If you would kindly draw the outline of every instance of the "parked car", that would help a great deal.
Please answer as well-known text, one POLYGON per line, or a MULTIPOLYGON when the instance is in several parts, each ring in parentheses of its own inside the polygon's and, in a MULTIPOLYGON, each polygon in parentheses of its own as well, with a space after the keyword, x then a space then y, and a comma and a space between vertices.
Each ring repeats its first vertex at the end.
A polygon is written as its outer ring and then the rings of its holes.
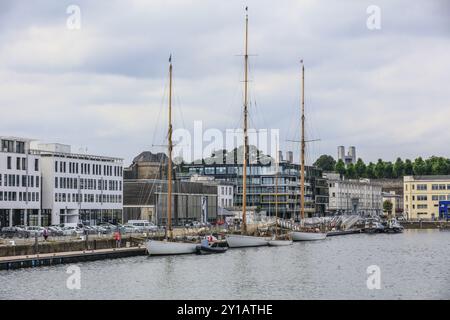
POLYGON ((200 222, 196 221, 192 221, 188 223, 185 226, 188 228, 198 228, 202 227, 202 224, 200 222))
POLYGON ((102 228, 102 229, 107 231, 107 233, 111 233, 116 231, 118 227, 119 226, 114 225, 110 223, 103 223, 98 226, 102 228))
POLYGON ((60 236, 64 235, 62 228, 58 226, 50 226, 47 228, 49 232, 50 237, 51 236, 60 236))
POLYGON ((28 234, 29 237, 40 237, 42 236, 45 229, 45 228, 38 226, 27 226, 25 230, 28 234))
POLYGON ((158 229, 158 227, 153 223, 146 220, 129 220, 127 224, 127 225, 131 225, 136 227, 142 232, 146 232, 151 231, 149 232, 157 231, 158 229))
POLYGON ((121 231, 125 233, 138 233, 142 231, 138 228, 138 227, 131 225, 127 224, 122 226, 121 231))
POLYGON ((17 226, 13 226, 15 227, 3 227, 1 230, 1 237, 6 238, 20 237, 24 237, 28 236, 25 229, 17 226))
POLYGON ((63 234, 64 235, 68 236, 68 235, 72 236, 76 236, 83 235, 83 230, 73 226, 69 226, 62 228, 63 234))

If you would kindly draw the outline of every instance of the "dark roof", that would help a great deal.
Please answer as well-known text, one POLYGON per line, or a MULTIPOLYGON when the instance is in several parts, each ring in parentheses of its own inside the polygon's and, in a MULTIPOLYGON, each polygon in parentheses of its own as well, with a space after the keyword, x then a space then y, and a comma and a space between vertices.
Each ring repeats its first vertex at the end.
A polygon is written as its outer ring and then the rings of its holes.
POLYGON ((416 180, 450 180, 450 175, 423 175, 419 176, 413 176, 413 179, 416 180))
POLYGON ((155 154, 149 151, 145 151, 143 152, 142 152, 137 156, 133 159, 133 163, 140 162, 167 162, 168 157, 167 156, 165 153, 157 153, 155 154))

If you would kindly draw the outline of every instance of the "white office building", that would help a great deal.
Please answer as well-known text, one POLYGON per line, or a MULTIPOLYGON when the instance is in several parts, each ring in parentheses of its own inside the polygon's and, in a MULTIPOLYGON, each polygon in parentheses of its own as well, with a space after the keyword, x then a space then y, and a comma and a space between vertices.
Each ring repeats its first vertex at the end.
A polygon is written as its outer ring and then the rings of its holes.
POLYGON ((16 225, 41 225, 41 203, 40 199, 41 177, 41 170, 39 156, 30 151, 30 139, 26 139, 13 137, 6 137, 0 136, 0 228, 16 225))
POLYGON ((349 214, 376 215, 382 214, 382 188, 381 184, 371 182, 369 179, 350 180, 342 179, 340 178, 339 174, 331 173, 327 173, 323 175, 326 176, 329 187, 329 203, 328 210, 334 214, 349 214))
POLYGON ((122 222, 123 214, 123 160, 118 158, 72 153, 70 146, 59 144, 37 144, 35 153, 40 157, 42 176, 42 214, 50 218, 51 224, 68 223, 81 223, 93 225, 103 222, 109 222, 113 223, 122 222))

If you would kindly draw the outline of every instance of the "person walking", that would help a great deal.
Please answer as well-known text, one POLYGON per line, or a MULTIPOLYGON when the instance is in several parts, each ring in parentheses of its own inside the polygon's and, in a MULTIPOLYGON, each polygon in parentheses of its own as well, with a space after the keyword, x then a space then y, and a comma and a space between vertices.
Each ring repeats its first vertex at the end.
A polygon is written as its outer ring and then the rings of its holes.
POLYGON ((48 229, 46 227, 43 232, 44 241, 47 241, 47 239, 49 235, 48 229))
POLYGON ((121 244, 121 235, 119 230, 117 228, 117 230, 114 235, 114 239, 116 240, 116 248, 120 248, 121 244))

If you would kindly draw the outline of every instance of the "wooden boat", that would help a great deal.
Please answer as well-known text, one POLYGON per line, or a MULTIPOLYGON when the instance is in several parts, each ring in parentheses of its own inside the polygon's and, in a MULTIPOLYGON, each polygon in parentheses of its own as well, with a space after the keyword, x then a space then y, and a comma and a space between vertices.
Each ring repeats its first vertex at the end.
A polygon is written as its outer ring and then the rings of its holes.
POLYGON ((322 240, 326 238, 327 237, 327 233, 315 232, 305 232, 293 231, 292 233, 292 237, 293 241, 307 241, 322 240))
MULTIPOLYGON (((306 145, 305 134, 305 117, 304 96, 305 70, 303 60, 301 61, 302 71, 302 90, 301 113, 301 156, 300 179, 301 205, 301 209, 300 210, 302 222, 304 221, 305 215, 305 149, 306 145)), ((295 241, 305 241, 322 240, 326 238, 327 234, 320 232, 312 232, 292 231, 292 239, 295 241)))
POLYGON ((167 173, 168 177, 167 190, 168 188, 167 197, 167 230, 166 239, 163 241, 148 240, 146 244, 147 251, 149 255, 164 255, 187 254, 195 253, 197 244, 177 241, 175 241, 173 237, 172 222, 172 154, 173 147, 172 138, 172 62, 172 58, 170 55, 169 62, 169 108, 168 141, 168 168, 167 173))
POLYGON ((187 254, 191 254, 196 252, 197 244, 193 243, 175 242, 167 241, 163 241, 149 240, 146 245, 147 250, 150 255, 170 255, 187 254))
POLYGON ((262 237, 252 236, 242 235, 232 234, 226 236, 227 243, 230 248, 248 247, 267 246, 268 244, 268 239, 262 237))
POLYGON ((283 240, 271 239, 273 240, 269 240, 268 243, 269 246, 288 246, 293 244, 293 241, 291 240, 283 240))
POLYGON ((244 114, 243 113, 244 121, 244 137, 243 168, 243 183, 242 208, 243 212, 242 217, 242 224, 241 235, 227 235, 226 238, 229 248, 247 247, 264 246, 268 245, 268 240, 261 237, 247 235, 246 207, 247 195, 247 186, 246 182, 247 176, 246 171, 248 160, 248 134, 247 130, 248 122, 248 57, 249 59, 248 50, 248 14, 246 14, 246 19, 245 23, 246 27, 245 38, 245 47, 244 64, 245 68, 244 93, 244 100, 243 104, 244 114))

